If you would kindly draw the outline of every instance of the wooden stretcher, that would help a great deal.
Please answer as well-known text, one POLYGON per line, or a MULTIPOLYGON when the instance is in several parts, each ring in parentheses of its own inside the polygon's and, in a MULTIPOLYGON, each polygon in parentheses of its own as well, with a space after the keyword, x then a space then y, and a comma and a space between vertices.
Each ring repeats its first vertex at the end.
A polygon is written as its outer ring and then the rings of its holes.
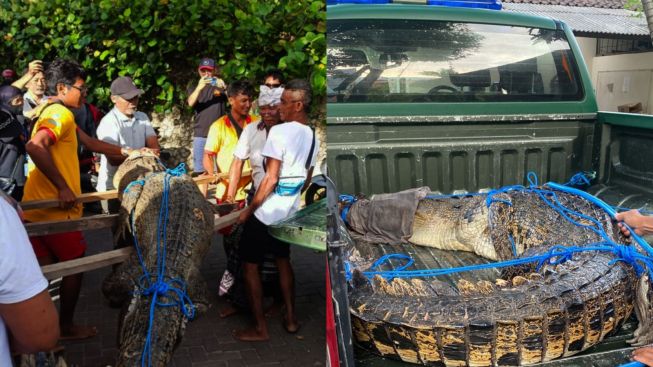
MULTIPOLYGON (((126 247, 80 258, 40 267, 44 275, 49 280, 96 269, 123 262, 133 253, 133 247, 126 247)), ((118 214, 101 214, 70 220, 47 221, 34 223, 26 223, 25 226, 28 236, 35 236, 76 231, 82 231, 112 227, 118 222, 118 214)), ((78 203, 85 203, 119 198, 117 189, 103 192, 86 193, 77 197, 78 203)), ((50 208, 59 206, 59 200, 54 199, 21 202, 20 205, 23 210, 50 208)), ((237 221, 241 211, 236 211, 223 216, 215 215, 214 224, 214 231, 219 230, 233 224, 237 221)), ((201 176, 193 178, 197 185, 212 182, 217 179, 228 177, 228 173, 222 173, 209 176, 201 176)), ((251 171, 246 171, 241 175, 246 176, 251 175, 251 171)))

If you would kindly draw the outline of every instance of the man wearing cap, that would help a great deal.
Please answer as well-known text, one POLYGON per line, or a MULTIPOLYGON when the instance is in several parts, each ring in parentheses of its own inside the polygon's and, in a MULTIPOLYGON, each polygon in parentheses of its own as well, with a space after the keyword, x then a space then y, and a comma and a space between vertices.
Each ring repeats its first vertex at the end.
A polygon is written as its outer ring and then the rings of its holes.
POLYGON ((11 69, 6 69, 2 71, 2 81, 0 85, 10 85, 13 83, 16 78, 16 73, 11 69))
MULTIPOLYGON (((119 77, 111 83, 111 99, 114 104, 114 108, 104 116, 99 125, 97 131, 98 139, 111 144, 119 145, 124 148, 138 149, 146 147, 156 151, 160 149, 157 136, 151 125, 149 118, 142 112, 136 111, 140 95, 144 93, 141 89, 137 88, 129 77, 119 77)), ((97 187, 97 191, 105 191, 113 189, 113 177, 119 165, 126 159, 122 155, 102 155, 97 187)), ((116 199, 103 203, 104 212, 116 213, 120 207, 116 199)))
POLYGON ((214 60, 209 58, 202 58, 198 67, 198 73, 200 78, 196 86, 188 89, 189 96, 187 101, 188 105, 194 109, 195 113, 194 122, 193 153, 193 169, 196 175, 205 172, 203 165, 203 157, 204 149, 209 129, 212 123, 225 114, 225 103, 227 99, 225 93, 226 86, 223 80, 217 77, 217 68, 214 60))

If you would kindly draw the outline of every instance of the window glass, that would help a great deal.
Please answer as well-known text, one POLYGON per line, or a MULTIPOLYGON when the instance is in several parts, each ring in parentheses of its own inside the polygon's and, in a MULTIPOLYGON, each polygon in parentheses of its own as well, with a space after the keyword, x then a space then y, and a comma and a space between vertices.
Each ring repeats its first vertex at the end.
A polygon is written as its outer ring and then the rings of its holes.
POLYGON ((484 101, 535 101, 580 100, 583 96, 575 61, 563 31, 499 25, 412 20, 329 20, 328 25, 328 93, 330 102, 413 102, 484 101))

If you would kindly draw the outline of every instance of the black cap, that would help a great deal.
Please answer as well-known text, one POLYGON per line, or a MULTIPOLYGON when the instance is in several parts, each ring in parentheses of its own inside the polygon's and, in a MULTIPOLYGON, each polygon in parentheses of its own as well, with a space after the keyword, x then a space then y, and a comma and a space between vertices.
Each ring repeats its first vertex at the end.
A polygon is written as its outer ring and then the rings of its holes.
POLYGON ((119 77, 112 82, 110 89, 111 95, 115 96, 119 96, 123 98, 128 100, 140 95, 144 93, 143 90, 136 87, 131 78, 122 76, 124 77, 119 77))

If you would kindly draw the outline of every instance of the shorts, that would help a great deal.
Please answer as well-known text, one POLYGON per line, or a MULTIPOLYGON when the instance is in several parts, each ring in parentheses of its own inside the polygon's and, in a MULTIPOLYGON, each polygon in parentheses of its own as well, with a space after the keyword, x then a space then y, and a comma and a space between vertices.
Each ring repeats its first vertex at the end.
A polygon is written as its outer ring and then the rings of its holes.
POLYGON ((80 231, 72 232, 54 234, 30 237, 30 241, 37 258, 52 256, 58 261, 60 262, 79 258, 83 256, 87 248, 86 243, 80 231))
POLYGON ((193 172, 198 173, 206 172, 203 166, 203 160, 204 150, 206 143, 207 137, 199 137, 195 136, 197 137, 193 137, 193 172))
POLYGON ((289 258, 290 254, 290 245, 271 236, 268 231, 268 226, 263 223, 253 215, 252 215, 244 225, 243 233, 239 245, 239 254, 243 262, 261 264, 263 261, 266 253, 274 255, 277 258, 289 258))

